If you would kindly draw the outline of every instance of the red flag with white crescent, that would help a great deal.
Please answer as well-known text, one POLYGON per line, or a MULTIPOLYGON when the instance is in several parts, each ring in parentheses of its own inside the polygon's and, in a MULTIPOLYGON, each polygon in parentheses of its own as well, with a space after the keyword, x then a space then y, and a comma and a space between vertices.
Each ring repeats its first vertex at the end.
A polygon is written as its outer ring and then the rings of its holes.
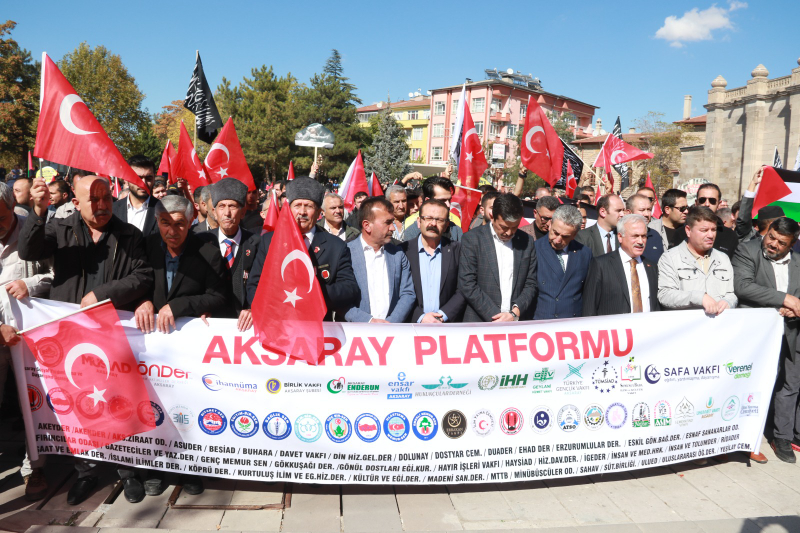
POLYGON ((575 192, 577 188, 577 181, 574 174, 571 163, 568 159, 567 162, 566 187, 566 194, 567 198, 573 198, 575 192))
POLYGON ((177 180, 172 169, 175 165, 175 158, 177 157, 177 153, 170 140, 167 140, 165 147, 162 153, 161 161, 157 170, 157 175, 162 175, 166 173, 168 176, 169 183, 175 183, 177 180))
POLYGON ((214 183, 226 177, 234 178, 244 183, 248 187, 248 191, 255 191, 255 184, 251 171, 246 161, 232 118, 229 118, 216 137, 205 159, 204 165, 209 179, 214 183))
POLYGON ((564 157, 564 147, 558 135, 541 107, 535 99, 529 97, 520 151, 520 156, 524 166, 539 176, 551 186, 555 185, 561 177, 564 157))
POLYGON ((181 178, 186 180, 193 190, 199 187, 211 184, 207 177, 205 170, 197 155, 191 139, 182 121, 180 129, 179 143, 174 163, 172 170, 175 174, 176 178, 181 178))
POLYGON ((635 160, 652 159, 654 154, 643 151, 629 144, 613 135, 609 134, 606 139, 592 167, 606 167, 606 173, 613 184, 613 175, 611 172, 611 166, 635 160))
POLYGON ((481 193, 469 189, 477 189, 481 177, 489 165, 482 145, 480 137, 475 128, 471 113, 467 108, 464 113, 458 171, 459 182, 467 188, 458 188, 452 201, 459 203, 462 207, 461 226, 463 232, 468 232, 475 211, 481 199, 481 193))
POLYGON ((658 197, 658 192, 653 185, 650 174, 650 171, 648 171, 645 186, 651 188, 654 192, 655 198, 654 203, 652 209, 652 217, 656 219, 661 218, 662 214, 658 197))

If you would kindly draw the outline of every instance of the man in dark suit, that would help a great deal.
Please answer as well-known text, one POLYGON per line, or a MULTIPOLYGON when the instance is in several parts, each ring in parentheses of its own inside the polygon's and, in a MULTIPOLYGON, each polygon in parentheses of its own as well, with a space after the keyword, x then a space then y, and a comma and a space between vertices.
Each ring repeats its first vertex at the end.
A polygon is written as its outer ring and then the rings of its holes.
POLYGON ((624 211, 624 205, 620 197, 614 194, 610 194, 601 197, 597 203, 597 208, 598 214, 597 223, 580 231, 576 238, 578 242, 587 246, 592 250, 593 257, 597 257, 616 250, 618 243, 615 233, 617 224, 624 211))
POLYGON ((245 331, 253 325, 247 291, 247 280, 252 270, 258 252, 260 236, 252 233, 241 226, 248 187, 240 181, 233 178, 224 178, 211 186, 213 210, 219 227, 204 233, 198 234, 218 245, 224 263, 228 266, 228 281, 233 295, 231 316, 238 317, 237 328, 241 331, 245 331))
POLYGON ((644 217, 648 223, 648 229, 646 247, 644 257, 657 265, 659 260, 664 252, 664 248, 663 241, 659 232, 650 226, 652 215, 652 205, 648 197, 638 194, 634 194, 626 200, 626 204, 625 214, 638 214, 644 217))
POLYGON ((538 263, 537 276, 539 294, 534 315, 535 320, 581 317, 582 312, 584 284, 592 258, 592 253, 589 248, 574 240, 582 223, 582 215, 577 207, 569 205, 563 205, 554 210, 547 238, 537 239, 535 243, 536 255, 538 263))
MULTIPOLYGON (((344 311, 359 301, 360 295, 353 271, 350 252, 345 243, 340 239, 317 227, 316 222, 320 215, 324 192, 324 186, 312 178, 299 176, 286 185, 286 195, 291 209, 308 249, 327 308, 326 321, 336 320, 343 321, 344 311)), ((247 297, 250 303, 253 299, 262 276, 265 283, 269 283, 269 276, 277 274, 263 272, 263 268, 274 232, 270 232, 262 235, 257 256, 247 283, 247 297)))
MULTIPOLYGON (((129 193, 126 199, 113 203, 112 212, 117 218, 134 226, 141 231, 144 237, 158 232, 155 219, 155 210, 157 201, 145 190, 133 184, 129 184, 129 193)), ((151 190, 153 189, 156 171, 154 162, 142 155, 135 155, 129 159, 128 163, 134 171, 151 190)))
POLYGON ((417 221, 418 227, 421 233, 417 240, 403 242, 402 247, 409 263, 416 296, 416 305, 410 317, 410 322, 427 323, 459 322, 467 302, 457 288, 460 253, 460 244, 442 236, 448 224, 449 208, 445 202, 429 198, 422 203, 417 221))
POLYGON ((253 233, 260 234, 263 224, 263 220, 260 214, 261 206, 259 199, 260 190, 254 188, 252 191, 248 191, 246 198, 246 203, 245 207, 246 211, 241 222, 242 227, 253 233))
POLYGON ((646 312, 658 311, 660 308, 657 297, 658 289, 658 270, 657 265, 642 257, 646 248, 647 234, 647 220, 639 214, 624 215, 617 224, 619 246, 616 251, 593 259, 586 278, 583 299, 583 316, 594 316, 646 312))
POLYGON ((498 195, 493 205, 491 223, 474 229, 464 235, 461 247, 458 288, 467 301, 463 322, 491 322, 524 320, 532 318, 537 294, 537 260, 533 238, 518 229, 523 214, 522 201, 511 193, 498 195))
POLYGON ((775 307, 785 319, 779 378, 775 386, 773 427, 773 437, 770 443, 777 457, 784 462, 796 463, 794 449, 800 449, 799 423, 797 409, 800 386, 800 360, 797 343, 800 323, 800 256, 791 250, 800 235, 800 224, 784 216, 773 221, 763 239, 752 239, 739 245, 732 261, 734 272, 734 290, 741 307, 775 307))
POLYGON ((562 205, 556 197, 550 195, 546 195, 537 199, 534 211, 534 223, 524 226, 521 230, 529 234, 535 240, 546 237, 549 233, 551 223, 553 214, 558 207, 562 205))

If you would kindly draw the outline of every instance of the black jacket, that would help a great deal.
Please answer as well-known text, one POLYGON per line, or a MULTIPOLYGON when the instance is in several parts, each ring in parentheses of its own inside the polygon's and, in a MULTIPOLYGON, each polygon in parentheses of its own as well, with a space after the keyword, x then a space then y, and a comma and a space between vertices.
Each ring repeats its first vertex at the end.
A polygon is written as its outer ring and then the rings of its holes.
MULTIPOLYGON (((351 307, 358 305, 361 299, 360 290, 353 271, 350 251, 344 241, 322 230, 317 229, 314 234, 309 253, 327 308, 327 312, 324 320, 330 321, 335 310, 339 316, 339 320, 344 321, 344 312, 351 307)), ((272 238, 273 232, 262 235, 256 260, 247 282, 247 293, 249 304, 254 299, 259 282, 277 286, 280 281, 280 272, 263 273, 263 282, 262 272, 272 238)))
MULTIPOLYGON (((152 234, 158 234, 158 227, 156 222, 155 209, 159 201, 151 196, 149 200, 148 208, 145 217, 144 224, 142 230, 142 234, 146 237, 152 234)), ((127 211, 128 199, 126 198, 121 200, 114 202, 112 206, 112 213, 123 222, 127 222, 127 211)))
POLYGON ((170 291, 167 290, 165 248, 161 235, 151 235, 145 241, 148 260, 154 271, 154 287, 147 299, 151 300, 157 313, 164 305, 169 304, 174 317, 197 317, 205 313, 219 318, 229 313, 229 303, 231 299, 231 288, 228 282, 229 272, 218 246, 208 240, 204 240, 189 232, 170 291))
MULTIPOLYGON (((461 246, 459 242, 455 242, 443 237, 440 244, 441 248, 441 271, 439 291, 439 308, 447 317, 449 322, 460 322, 466 305, 466 300, 457 287, 461 246)), ((411 270, 416 297, 416 304, 409 320, 415 324, 424 313, 423 289, 421 279, 418 238, 414 240, 402 243, 401 247, 408 259, 411 270)))
MULTIPOLYGON (((625 273, 619 250, 593 258, 590 264, 584 285, 582 313, 584 317, 631 313, 632 307, 625 273)), ((658 266, 643 257, 643 262, 647 276, 649 291, 650 311, 660 311, 658 300, 658 266)))
POLYGON ((259 209, 247 211, 246 212, 241 221, 241 227, 259 236, 263 227, 264 219, 261 217, 259 209))
MULTIPOLYGON (((53 257, 54 277, 50 293, 50 299, 78 304, 85 295, 86 263, 89 259, 85 251, 88 244, 79 211, 75 211, 71 216, 63 219, 54 219, 48 224, 34 212, 29 215, 19 234, 19 257, 24 260, 37 261, 53 257)), ((112 216, 108 226, 108 246, 114 253, 104 261, 104 283, 93 290, 98 302, 109 298, 117 309, 133 311, 138 303, 152 290, 154 279, 153 270, 146 260, 144 243, 141 232, 136 228, 112 216)))
MULTIPOLYGON (((242 237, 232 266, 229 270, 226 263, 227 277, 233 298, 233 308, 236 317, 244 309, 250 308, 247 296, 247 282, 252 270, 259 246, 259 235, 254 234, 240 226, 242 237)), ((214 244, 221 258, 222 254, 219 244, 219 228, 196 234, 195 235, 214 244)))

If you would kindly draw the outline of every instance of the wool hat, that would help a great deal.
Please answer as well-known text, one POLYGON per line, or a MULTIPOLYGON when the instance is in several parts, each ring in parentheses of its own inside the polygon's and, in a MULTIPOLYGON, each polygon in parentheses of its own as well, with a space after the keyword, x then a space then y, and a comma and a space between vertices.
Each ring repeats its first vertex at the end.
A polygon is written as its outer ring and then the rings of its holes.
POLYGON ((211 186, 211 195, 214 205, 221 201, 230 200, 237 202, 243 207, 246 203, 246 196, 249 188, 242 182, 234 178, 224 178, 211 186))
POLYGON ((768 205, 758 210, 757 216, 761 220, 766 220, 778 218, 785 216, 783 209, 779 206, 768 205))
POLYGON ((315 203, 317 207, 321 207, 324 195, 324 186, 311 177, 298 177, 293 180, 288 182, 286 189, 286 195, 290 204, 296 200, 300 199, 309 200, 315 203))

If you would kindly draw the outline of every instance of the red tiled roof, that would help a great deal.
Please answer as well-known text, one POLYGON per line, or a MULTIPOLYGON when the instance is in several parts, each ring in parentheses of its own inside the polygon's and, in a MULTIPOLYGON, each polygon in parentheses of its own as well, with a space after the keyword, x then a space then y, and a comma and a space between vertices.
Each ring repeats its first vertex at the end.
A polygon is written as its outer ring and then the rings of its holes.
MULTIPOLYGON (((422 100, 407 100, 409 101, 402 100, 395 102, 391 102, 388 106, 393 109, 415 107, 426 107, 430 106, 430 97, 425 96, 422 100)), ((366 112, 379 111, 386 108, 387 104, 382 102, 379 108, 377 104, 373 104, 356 109, 358 113, 366 112)))
POLYGON ((698 125, 707 123, 707 115, 700 115, 702 116, 692 117, 686 119, 674 122, 675 124, 698 125))

